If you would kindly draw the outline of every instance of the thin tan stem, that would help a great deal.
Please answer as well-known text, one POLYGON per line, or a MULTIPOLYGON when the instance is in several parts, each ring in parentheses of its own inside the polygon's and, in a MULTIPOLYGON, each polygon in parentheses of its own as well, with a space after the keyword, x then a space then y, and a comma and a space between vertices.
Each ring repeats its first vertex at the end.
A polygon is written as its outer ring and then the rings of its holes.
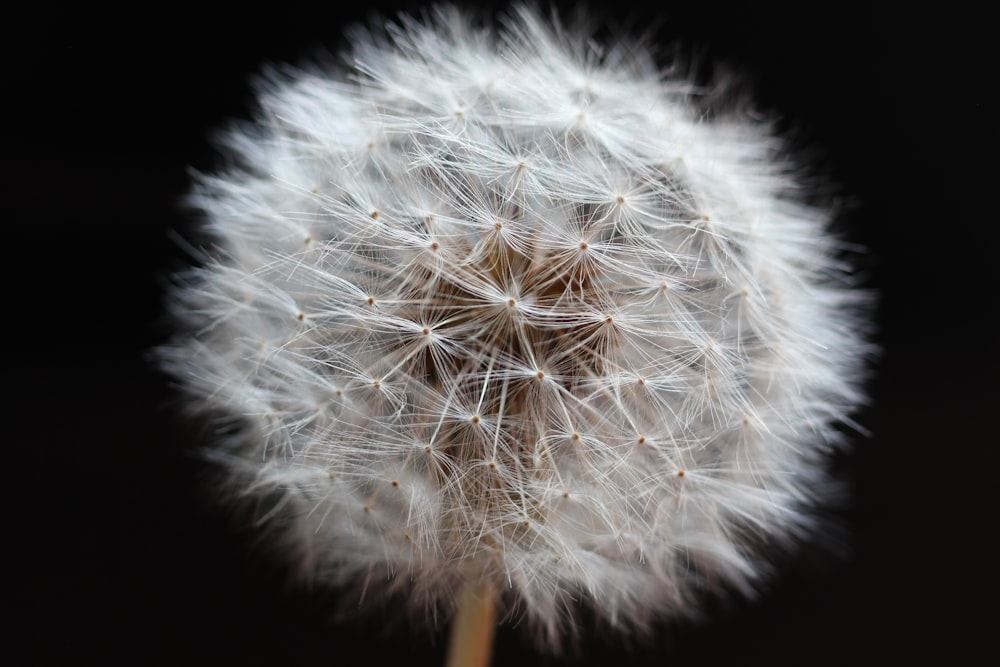
POLYGON ((483 581, 467 585, 461 595, 456 615, 452 625, 445 667, 489 667, 492 659, 493 643, 496 625, 497 607, 497 587, 490 582, 483 581))

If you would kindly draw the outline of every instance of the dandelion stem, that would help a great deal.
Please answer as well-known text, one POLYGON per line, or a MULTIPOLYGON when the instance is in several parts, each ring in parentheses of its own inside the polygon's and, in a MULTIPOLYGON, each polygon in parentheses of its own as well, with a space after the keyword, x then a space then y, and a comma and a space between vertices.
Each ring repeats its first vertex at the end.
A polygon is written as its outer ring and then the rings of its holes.
POLYGON ((493 642, 496 624, 497 602, 497 590, 493 582, 485 581, 468 583, 461 594, 456 615, 451 631, 446 662, 446 667, 488 667, 491 662, 493 642))

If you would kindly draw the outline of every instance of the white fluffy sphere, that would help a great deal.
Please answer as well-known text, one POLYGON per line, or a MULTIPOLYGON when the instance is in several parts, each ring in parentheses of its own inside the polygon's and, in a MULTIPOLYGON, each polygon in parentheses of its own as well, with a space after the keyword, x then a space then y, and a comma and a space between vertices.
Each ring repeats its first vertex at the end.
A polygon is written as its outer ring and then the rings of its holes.
POLYGON ((460 588, 471 581, 495 581, 508 609, 523 613, 553 646, 569 629, 581 598, 611 625, 641 631, 660 615, 689 614, 702 588, 747 587, 761 573, 763 541, 781 543, 806 531, 841 424, 860 401, 865 354, 859 292, 850 287, 824 212, 795 201, 796 181, 766 123, 737 115, 706 121, 691 104, 692 85, 665 77, 634 42, 594 49, 583 34, 555 30, 534 11, 516 10, 499 33, 478 29, 456 9, 438 9, 425 21, 405 20, 381 33, 355 32, 350 74, 282 69, 264 77, 257 123, 231 130, 224 142, 238 166, 223 174, 201 176, 192 197, 216 243, 203 265, 179 277, 172 303, 183 332, 161 354, 197 408, 232 424, 212 452, 230 471, 226 493, 272 500, 261 519, 305 576, 374 596, 400 593, 418 609, 450 610, 460 588))

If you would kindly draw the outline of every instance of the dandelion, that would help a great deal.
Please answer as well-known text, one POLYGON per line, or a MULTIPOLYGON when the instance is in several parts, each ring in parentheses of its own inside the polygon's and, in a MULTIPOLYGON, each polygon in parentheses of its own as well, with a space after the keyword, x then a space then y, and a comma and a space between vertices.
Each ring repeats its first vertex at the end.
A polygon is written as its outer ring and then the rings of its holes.
MULTIPOLYGON (((532 9, 514 9, 499 31, 483 29, 455 8, 437 7, 422 20, 404 18, 380 31, 355 30, 350 74, 287 68, 269 70, 260 82, 260 111, 254 124, 231 129, 222 143, 235 162, 226 173, 199 176, 190 198, 215 242, 199 266, 179 276, 170 302, 182 332, 160 352, 163 364, 199 410, 228 425, 209 453, 227 469, 225 495, 262 501, 259 521, 302 575, 367 601, 399 596, 417 613, 489 629, 495 612, 535 629, 542 645, 554 649, 573 634, 581 606, 621 632, 642 634, 661 617, 692 615, 705 593, 729 587, 749 592, 766 569, 763 544, 789 545, 810 532, 831 452, 844 443, 840 426, 863 399, 863 294, 852 288, 837 241, 826 230, 830 214, 796 201, 796 179, 768 125, 737 113, 708 120, 696 110, 697 87, 666 75, 634 41, 595 47, 585 33, 558 28, 532 9)), ((456 632, 476 646, 475 629, 456 632)))

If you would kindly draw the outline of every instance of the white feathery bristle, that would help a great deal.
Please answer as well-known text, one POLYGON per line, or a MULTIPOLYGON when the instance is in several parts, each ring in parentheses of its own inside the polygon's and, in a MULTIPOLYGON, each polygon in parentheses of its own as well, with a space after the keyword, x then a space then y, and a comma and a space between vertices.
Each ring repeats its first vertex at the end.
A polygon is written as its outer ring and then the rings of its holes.
POLYGON ((583 32, 555 28, 535 10, 515 9, 498 33, 481 29, 455 8, 436 8, 424 20, 406 19, 377 32, 354 31, 350 74, 275 68, 262 79, 257 124, 231 130, 223 144, 241 167, 199 180, 191 196, 216 244, 201 267, 179 277, 171 301, 183 333, 161 351, 164 365, 189 394, 192 406, 231 424, 211 453, 227 466, 229 496, 277 499, 260 518, 303 575, 372 600, 400 594, 418 611, 450 612, 463 585, 487 578, 502 588, 504 608, 527 619, 550 648, 572 633, 580 601, 621 631, 640 633, 661 617, 691 615, 705 591, 750 588, 766 569, 763 544, 788 544, 807 532, 827 476, 828 453, 843 442, 839 427, 864 399, 864 293, 851 287, 825 212, 796 202, 797 183, 768 125, 738 114, 707 120, 694 109, 691 82, 672 80, 634 43, 596 51, 583 32))

